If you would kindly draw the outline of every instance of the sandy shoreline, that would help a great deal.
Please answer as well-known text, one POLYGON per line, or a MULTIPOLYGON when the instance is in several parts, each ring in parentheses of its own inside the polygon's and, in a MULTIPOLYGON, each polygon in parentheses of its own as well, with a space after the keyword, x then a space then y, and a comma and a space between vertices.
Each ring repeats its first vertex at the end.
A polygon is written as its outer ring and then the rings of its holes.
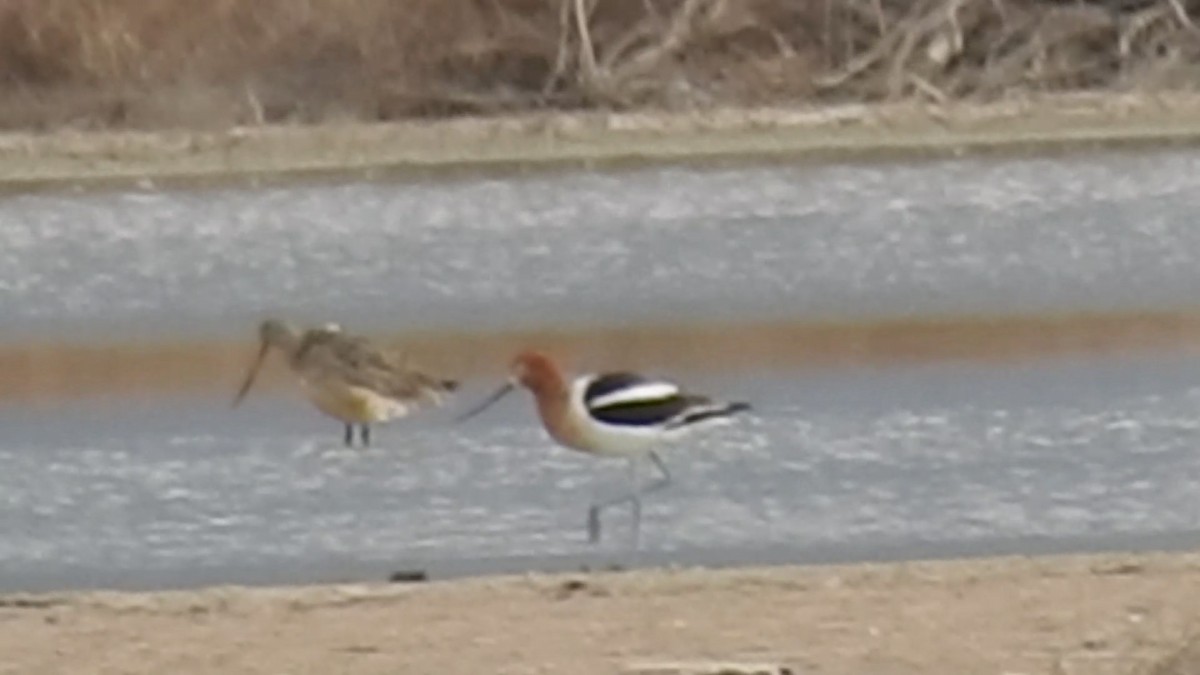
POLYGON ((1038 153, 1107 147, 1179 146, 1200 142, 1200 94, 1071 94, 986 104, 954 103, 936 106, 910 103, 809 108, 722 109, 684 113, 550 112, 517 116, 371 124, 248 127, 222 131, 95 132, 63 130, 48 134, 14 133, 0 135, 0 188, 10 192, 67 186, 137 186, 187 184, 260 183, 333 176, 369 179, 395 175, 586 166, 637 165, 670 162, 879 159, 955 155, 987 152, 1038 153))
POLYGON ((652 663, 742 662, 791 667, 792 672, 837 675, 951 675, 1026 673, 1097 675, 1142 673, 1174 651, 1198 628, 1195 599, 1200 591, 1200 554, 1125 554, 821 567, 752 568, 736 570, 652 570, 618 573, 501 577, 446 582, 278 588, 224 588, 145 594, 103 592, 0 596, 0 672, 11 673, 410 673, 550 673, 590 675, 649 671, 652 663))

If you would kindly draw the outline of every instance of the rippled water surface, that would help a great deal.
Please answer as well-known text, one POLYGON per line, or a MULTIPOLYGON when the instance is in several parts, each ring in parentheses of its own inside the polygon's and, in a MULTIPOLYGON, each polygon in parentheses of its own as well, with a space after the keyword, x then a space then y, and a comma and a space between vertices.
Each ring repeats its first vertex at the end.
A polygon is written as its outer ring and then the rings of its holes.
POLYGON ((1192 305, 1200 279, 1200 230, 1193 223, 1200 206, 1200 154, 1157 154, 998 162, 968 160, 913 164, 711 170, 662 169, 612 174, 580 173, 507 179, 191 192, 19 196, 0 200, 0 311, 9 337, 25 334, 231 335, 267 311, 341 320, 363 329, 585 321, 782 316, 854 317, 920 313, 1152 308, 1192 305))
MULTIPOLYGON (((624 465, 558 449, 536 425, 529 401, 514 397, 461 426, 447 423, 454 408, 381 430, 376 449, 350 452, 339 448, 340 427, 313 415, 301 401, 263 398, 232 414, 222 401, 179 399, 113 406, 91 402, 53 410, 4 410, 0 482, 4 536, 0 538, 0 587, 184 584, 218 580, 285 581, 384 576, 389 570, 469 563, 482 570, 493 560, 513 556, 570 556, 595 563, 623 559, 629 518, 616 510, 606 515, 607 537, 598 548, 586 544, 583 527, 587 501, 623 487, 624 465)), ((868 556, 881 545, 911 556, 931 555, 949 543, 969 554, 1004 538, 1109 538, 1153 534, 1184 544, 1193 540, 1200 514, 1200 365, 1177 358, 1033 365, 1002 370, 968 365, 873 371, 723 378, 689 383, 757 404, 757 414, 666 452, 675 484, 646 500, 644 538, 651 557, 680 561, 737 550, 774 549, 787 560, 804 561, 834 554, 840 548, 868 556)))
MULTIPOLYGON (((7 340, 41 336, 75 339, 246 335, 249 322, 267 311, 343 322, 361 329, 764 317, 817 318, 1062 310, 1191 308, 1200 282, 1200 155, 1180 153, 1037 160, 691 171, 678 169, 464 181, 191 192, 23 196, 0 199, 0 308, 7 340)), ((624 466, 555 448, 535 423, 528 399, 513 397, 465 425, 450 425, 451 408, 378 430, 376 449, 350 452, 339 448, 340 429, 299 399, 258 394, 234 412, 222 396, 97 400, 0 410, 0 589, 108 585, 136 587, 234 581, 274 582, 379 577, 394 569, 488 570, 510 559, 600 561, 622 557, 628 518, 612 511, 601 547, 588 547, 582 527, 587 501, 623 487, 624 466)), ((1190 546, 1200 537, 1200 365, 1182 353, 1015 364, 936 364, 909 368, 742 373, 718 378, 666 372, 694 387, 756 404, 756 414, 667 452, 675 484, 646 501, 644 536, 649 560, 853 558, 1032 548, 1055 542, 1190 546)), ((484 394, 486 383, 471 382, 457 406, 484 394)))

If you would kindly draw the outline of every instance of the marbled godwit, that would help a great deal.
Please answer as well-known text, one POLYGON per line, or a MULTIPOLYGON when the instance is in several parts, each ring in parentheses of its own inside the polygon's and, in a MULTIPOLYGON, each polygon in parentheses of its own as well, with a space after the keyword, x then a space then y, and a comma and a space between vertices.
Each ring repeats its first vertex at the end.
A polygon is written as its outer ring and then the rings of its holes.
POLYGON ((706 397, 684 392, 675 384, 625 372, 584 375, 569 382, 554 361, 539 352, 525 351, 512 360, 509 380, 482 403, 459 417, 461 421, 478 414, 518 386, 523 386, 533 393, 542 424, 553 439, 565 447, 599 456, 629 458, 630 492, 589 506, 587 526, 589 541, 598 541, 600 533, 600 514, 603 509, 628 502, 632 510, 632 543, 636 550, 639 541, 642 497, 669 484, 672 476, 656 450, 661 444, 678 438, 702 424, 723 419, 750 408, 749 404, 716 402, 706 397), (638 486, 637 467, 641 457, 648 457, 661 474, 657 480, 645 486, 638 486))
POLYGON ((343 423, 345 427, 344 442, 347 447, 353 447, 355 425, 359 425, 361 443, 370 446, 370 425, 406 416, 414 410, 425 405, 439 406, 458 385, 454 380, 439 379, 409 367, 365 338, 343 333, 335 323, 302 332, 286 322, 270 318, 259 327, 260 348, 233 403, 235 408, 249 391, 270 348, 274 347, 284 354, 291 369, 301 383, 307 396, 319 410, 343 423))

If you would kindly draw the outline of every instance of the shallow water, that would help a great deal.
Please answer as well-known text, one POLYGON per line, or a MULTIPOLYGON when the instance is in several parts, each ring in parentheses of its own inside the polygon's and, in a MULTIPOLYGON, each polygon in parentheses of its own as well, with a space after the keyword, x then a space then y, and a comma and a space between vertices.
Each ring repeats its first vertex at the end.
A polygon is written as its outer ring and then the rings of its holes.
MULTIPOLYGON (((1191 221, 1200 203, 1200 153, 1037 160, 691 171, 675 169, 434 183, 312 186, 270 190, 27 196, 0 199, 0 310, 9 342, 39 337, 75 341, 246 336, 253 320, 268 312, 342 322, 359 330, 564 324, 779 317, 799 320, 1045 311, 1191 309, 1200 279, 1200 232, 1191 221)), ((535 423, 528 400, 515 397, 464 425, 449 425, 455 407, 381 429, 371 451, 343 451, 338 427, 300 400, 257 393, 236 412, 219 396, 104 397, 38 407, 0 408, 0 589, 112 586, 136 588, 234 582, 271 583, 381 578, 394 569, 427 568, 434 576, 625 561, 626 514, 609 512, 602 546, 584 542, 586 502, 624 487, 624 466, 555 448, 535 423)), ((1195 443, 1200 427, 1200 364, 1180 352, 1009 364, 936 363, 915 367, 743 372, 727 376, 667 373, 703 391, 754 402, 756 413, 666 453, 675 484, 645 502, 645 562, 805 562, 1103 548, 1191 547, 1200 541, 1200 470, 1195 443)), ((458 405, 474 401, 489 383, 470 382, 458 405)))
MULTIPOLYGON (((52 411, 7 409, 0 417, 6 435, 0 453, 4 536, 0 538, 0 588, 177 585, 382 578, 391 570, 419 568, 438 575, 580 563, 627 562, 628 514, 615 510, 606 515, 606 540, 589 547, 582 530, 587 501, 623 487, 624 465, 557 449, 536 425, 528 400, 513 397, 463 425, 449 425, 448 417, 484 393, 478 386, 455 407, 379 430, 377 447, 366 452, 341 450, 339 426, 313 415, 302 401, 261 397, 232 414, 221 401, 187 399, 77 404, 52 411)), ((756 403, 756 414, 666 452, 675 484, 645 501, 645 562, 764 561, 810 562, 840 558, 913 557, 1062 548, 1095 545, 1186 546, 1196 541, 1200 511, 1200 470, 1195 443, 1200 427, 1200 365, 1180 357, 1047 363, 1002 369, 964 364, 901 369, 801 373, 687 380, 691 385, 756 403)))
POLYGON ((570 173, 491 180, 315 186, 270 189, 19 196, 0 199, 0 308, 7 340, 35 336, 108 338, 225 337, 245 334, 247 324, 268 312, 341 322, 364 330, 687 319, 785 318, 853 318, 936 313, 988 313, 1191 307, 1200 281, 1200 230, 1192 225, 1200 204, 1200 153, 1082 155, 1069 160, 964 160, 903 164, 713 170, 657 169, 623 173, 570 173))

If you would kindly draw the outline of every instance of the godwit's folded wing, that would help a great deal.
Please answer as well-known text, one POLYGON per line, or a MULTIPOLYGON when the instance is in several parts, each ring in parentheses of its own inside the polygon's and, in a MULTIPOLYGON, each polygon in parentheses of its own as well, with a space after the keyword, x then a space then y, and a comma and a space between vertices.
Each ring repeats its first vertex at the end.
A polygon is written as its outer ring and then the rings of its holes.
POLYGON ((385 396, 410 404, 418 402, 440 404, 447 394, 457 388, 457 382, 448 379, 438 378, 408 366, 403 358, 376 346, 364 338, 350 338, 338 344, 334 351, 336 360, 346 379, 356 385, 371 389, 385 396))

